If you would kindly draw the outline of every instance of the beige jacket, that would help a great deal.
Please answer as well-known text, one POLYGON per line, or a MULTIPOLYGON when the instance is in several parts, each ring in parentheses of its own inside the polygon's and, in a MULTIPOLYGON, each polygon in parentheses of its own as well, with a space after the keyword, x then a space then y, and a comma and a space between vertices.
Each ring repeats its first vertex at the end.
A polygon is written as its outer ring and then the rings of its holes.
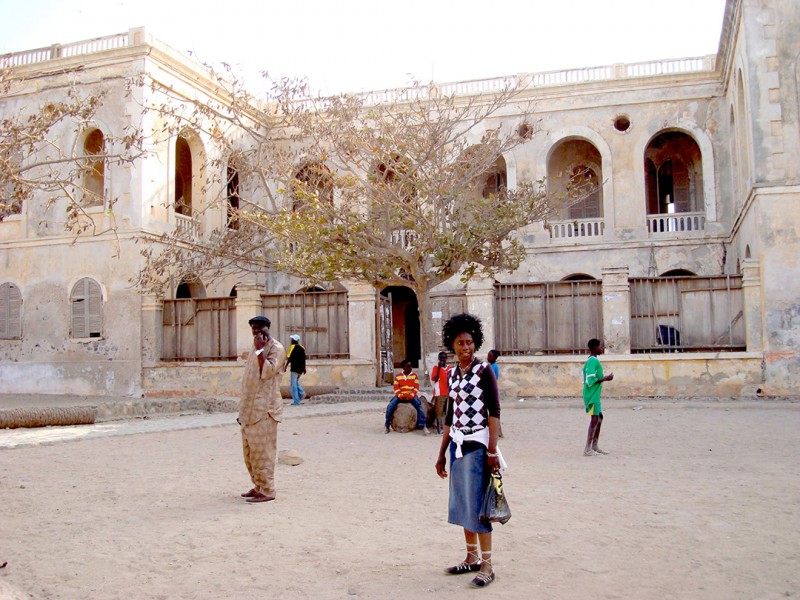
POLYGON ((281 371, 282 362, 285 355, 285 350, 281 343, 272 338, 263 349, 264 364, 260 374, 258 357, 253 346, 248 356, 243 377, 241 397, 239 411, 239 420, 242 425, 249 425, 259 422, 268 415, 278 422, 282 421, 283 407, 283 402, 280 391, 281 371))

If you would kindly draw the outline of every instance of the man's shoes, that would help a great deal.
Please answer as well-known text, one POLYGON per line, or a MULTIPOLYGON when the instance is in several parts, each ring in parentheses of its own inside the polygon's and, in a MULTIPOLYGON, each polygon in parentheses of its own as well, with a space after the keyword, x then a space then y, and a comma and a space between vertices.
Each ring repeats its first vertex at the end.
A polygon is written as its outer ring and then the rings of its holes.
POLYGON ((430 435, 431 432, 430 431, 426 425, 423 429, 424 434, 426 435, 430 435))
POLYGON ((246 498, 251 498, 257 495, 259 493, 253 488, 246 492, 241 494, 241 497, 246 498))
POLYGON ((256 493, 251 497, 246 500, 247 503, 258 503, 267 502, 275 500, 275 496, 269 496, 262 493, 256 493))
POLYGON ((385 427, 384 433, 387 434, 391 433, 390 432, 390 428, 389 427, 385 427))

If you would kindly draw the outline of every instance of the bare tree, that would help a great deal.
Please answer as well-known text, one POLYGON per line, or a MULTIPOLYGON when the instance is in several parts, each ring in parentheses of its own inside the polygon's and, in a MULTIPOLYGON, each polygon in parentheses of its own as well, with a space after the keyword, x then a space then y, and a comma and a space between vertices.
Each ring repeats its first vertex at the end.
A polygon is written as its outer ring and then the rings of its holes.
MULTIPOLYGON (((90 89, 69 85, 61 90, 38 96, 48 98, 38 105, 28 103, 30 82, 12 69, 0 69, 0 214, 0 220, 21 212, 24 203, 36 196, 44 196, 43 211, 57 204, 64 207, 64 216, 58 219, 66 230, 76 235, 102 233, 108 229, 100 230, 91 207, 102 206, 106 215, 113 217, 113 205, 117 199, 105 197, 102 181, 108 165, 131 163, 144 156, 142 130, 133 124, 116 133, 97 129, 94 120, 98 111, 107 98, 107 90, 96 87, 90 89)), ((115 229, 113 219, 103 227, 115 229)))
POLYGON ((578 183, 561 196, 547 195, 542 181, 522 181, 509 188, 503 176, 503 156, 536 135, 537 126, 514 84, 489 94, 462 97, 439 94, 434 86, 418 85, 384 94, 376 101, 365 95, 298 99, 303 87, 280 83, 259 116, 254 113, 255 99, 229 87, 230 97, 218 106, 195 105, 193 121, 220 130, 227 157, 238 165, 238 176, 246 175, 258 184, 266 201, 243 204, 234 213, 239 228, 216 233, 201 245, 163 238, 158 251, 144 251, 149 263, 142 276, 162 275, 178 263, 200 271, 219 273, 232 268, 274 268, 312 282, 357 279, 378 286, 403 285, 414 291, 419 304, 423 357, 434 349, 430 293, 438 285, 458 275, 463 279, 517 269, 526 252, 513 232, 558 212, 586 192, 578 183), (237 150, 231 138, 243 143, 237 150))

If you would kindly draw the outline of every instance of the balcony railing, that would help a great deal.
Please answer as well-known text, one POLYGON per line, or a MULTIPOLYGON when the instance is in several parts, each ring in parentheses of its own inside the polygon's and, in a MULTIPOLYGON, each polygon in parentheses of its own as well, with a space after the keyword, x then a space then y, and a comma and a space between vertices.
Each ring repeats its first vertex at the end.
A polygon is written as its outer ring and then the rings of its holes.
POLYGON ((415 242, 417 234, 414 230, 402 229, 392 230, 392 244, 400 246, 405 249, 409 249, 415 242))
POLYGON ((603 236, 605 227, 604 221, 601 217, 600 219, 581 219, 565 221, 549 222, 550 234, 551 239, 582 238, 597 238, 603 236))
POLYGON ((176 231, 179 236, 189 238, 195 238, 200 236, 200 226, 198 218, 186 216, 175 212, 176 231))
POLYGON ((686 212, 680 213, 649 215, 647 217, 648 233, 651 235, 692 232, 702 232, 705 228, 705 213, 701 212, 686 212))

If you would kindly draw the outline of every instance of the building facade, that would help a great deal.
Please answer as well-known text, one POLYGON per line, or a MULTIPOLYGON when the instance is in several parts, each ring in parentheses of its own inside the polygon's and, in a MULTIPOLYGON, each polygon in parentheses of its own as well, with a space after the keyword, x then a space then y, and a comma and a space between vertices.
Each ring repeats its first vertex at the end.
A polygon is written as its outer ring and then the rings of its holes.
MULTIPOLYGON (((691 396, 794 395, 800 378, 800 305, 798 301, 800 240, 800 7, 789 0, 728 0, 718 54, 711 56, 516 76, 525 100, 533 103, 540 133, 499 160, 486 185, 514 187, 517 181, 544 178, 556 188, 565 175, 579 173, 597 184, 597 192, 552 219, 517 232, 529 256, 517 271, 462 284, 456 277, 433 291, 435 324, 464 309, 479 315, 486 325, 486 347, 504 351, 503 388, 517 396, 576 395, 588 337, 604 337, 608 349, 605 361, 615 373, 615 395, 691 396)), ((141 107, 164 101, 153 88, 128 86, 131 76, 146 74, 181 96, 204 104, 220 101, 207 71, 138 29, 118 36, 0 57, 0 65, 11 67, 21 83, 0 100, 0 113, 13 114, 60 99, 69 89, 102 90, 107 98, 90 124, 66 124, 54 134, 60 145, 91 159, 104 142, 133 125, 146 133, 147 154, 130 164, 104 164, 88 169, 81 193, 93 195, 87 209, 99 229, 91 236, 64 230, 64 200, 35 196, 4 216, 0 228, 0 392, 137 396, 168 393, 234 393, 239 383, 242 354, 250 348, 248 318, 262 312, 273 318, 273 333, 282 339, 299 330, 311 357, 307 383, 353 387, 372 386, 403 357, 419 359, 419 326, 414 295, 404 288, 381 290, 360 282, 334 282, 325 290, 305 291, 301 282, 283 274, 176 281, 164 298, 140 294, 130 282, 142 266, 140 236, 178 230, 199 241, 231 225, 225 210, 213 206, 212 198, 226 196, 232 204, 248 194, 215 157, 214 137, 193 130, 163 131, 157 115, 141 107)), ((434 85, 439 94, 491 94, 498 80, 434 85)), ((522 116, 511 106, 483 123, 483 128, 519 126, 522 116)))

